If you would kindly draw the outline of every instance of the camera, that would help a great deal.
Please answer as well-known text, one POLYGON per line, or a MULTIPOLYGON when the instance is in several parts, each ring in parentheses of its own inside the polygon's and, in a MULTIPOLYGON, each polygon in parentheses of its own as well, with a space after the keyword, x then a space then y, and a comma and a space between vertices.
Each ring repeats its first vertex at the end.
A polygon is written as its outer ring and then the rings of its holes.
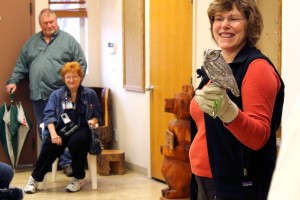
POLYGON ((70 120, 70 119, 66 113, 65 113, 61 115, 61 117, 63 121, 65 124, 65 126, 64 127, 59 130, 61 131, 59 131, 61 135, 68 137, 69 136, 79 129, 79 126, 70 120))
POLYGON ((65 125, 66 123, 66 125, 69 124, 71 122, 72 122, 67 114, 68 113, 63 113, 61 116, 62 119, 65 125))

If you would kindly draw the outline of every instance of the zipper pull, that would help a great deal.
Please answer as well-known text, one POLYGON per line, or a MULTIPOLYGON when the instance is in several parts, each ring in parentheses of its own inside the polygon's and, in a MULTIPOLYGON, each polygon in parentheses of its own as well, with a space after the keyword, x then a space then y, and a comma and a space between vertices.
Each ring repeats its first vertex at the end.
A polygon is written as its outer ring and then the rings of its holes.
POLYGON ((243 170, 244 177, 248 176, 247 175, 247 169, 245 167, 243 170))

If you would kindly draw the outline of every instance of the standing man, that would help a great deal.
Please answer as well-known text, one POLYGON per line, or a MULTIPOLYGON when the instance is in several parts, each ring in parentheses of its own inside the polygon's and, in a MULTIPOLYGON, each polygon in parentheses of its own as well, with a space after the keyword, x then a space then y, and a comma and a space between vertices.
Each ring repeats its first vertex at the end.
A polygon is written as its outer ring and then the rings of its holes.
MULTIPOLYGON (((64 83, 60 76, 60 70, 66 62, 75 61, 79 62, 85 75, 87 66, 86 59, 80 44, 69 34, 59 29, 56 14, 50 9, 46 8, 41 11, 39 15, 39 23, 42 30, 30 37, 22 48, 22 49, 17 60, 11 76, 7 83, 6 89, 8 93, 13 93, 16 91, 18 83, 29 74, 30 87, 30 99, 32 102, 34 114, 38 125, 43 124, 44 113, 43 113, 49 97, 52 91, 57 89, 64 85, 64 83)), ((66 159, 68 154, 63 154, 64 158, 60 158, 60 166, 66 170, 68 176, 72 171, 70 171, 71 159, 66 159)), ((39 133, 41 139, 42 137, 42 131, 39 127, 39 133)))

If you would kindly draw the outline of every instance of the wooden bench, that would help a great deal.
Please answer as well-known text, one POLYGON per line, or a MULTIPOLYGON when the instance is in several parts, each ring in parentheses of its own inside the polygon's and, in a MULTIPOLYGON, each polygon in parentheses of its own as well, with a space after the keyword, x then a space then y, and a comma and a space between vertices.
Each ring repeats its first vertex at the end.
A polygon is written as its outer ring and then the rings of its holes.
POLYGON ((103 125, 99 127, 99 137, 101 141, 104 146, 104 149, 101 154, 97 156, 97 170, 100 175, 109 175, 115 173, 121 175, 125 173, 125 152, 118 150, 110 150, 111 145, 113 128, 112 121, 112 104, 110 90, 109 88, 101 88, 93 87, 101 101, 102 105, 102 110, 103 114, 102 117, 103 121, 103 125))
POLYGON ((107 149, 103 150, 102 151, 101 155, 98 156, 98 163, 99 163, 98 167, 98 171, 100 175, 104 175, 106 176, 112 174, 117 174, 121 175, 125 174, 125 154, 123 151, 117 150, 105 150, 107 149))

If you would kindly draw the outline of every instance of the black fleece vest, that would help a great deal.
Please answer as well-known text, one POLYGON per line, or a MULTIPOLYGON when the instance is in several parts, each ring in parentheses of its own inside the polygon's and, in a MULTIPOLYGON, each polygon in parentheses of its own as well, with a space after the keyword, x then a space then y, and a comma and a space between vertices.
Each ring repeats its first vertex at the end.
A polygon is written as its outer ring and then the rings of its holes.
MULTIPOLYGON (((279 127, 281 122, 282 110, 284 98, 284 84, 277 71, 271 61, 257 49, 246 45, 237 55, 233 63, 230 64, 235 78, 236 78, 239 89, 241 89, 241 85, 250 64, 253 60, 261 58, 266 60, 271 64, 281 80, 281 88, 277 95, 273 111, 271 126, 271 132, 270 137, 264 147, 257 151, 254 151, 245 146, 236 139, 224 126, 222 121, 218 118, 214 119, 207 114, 204 116, 209 157, 213 178, 216 185, 217 199, 253 199, 257 200, 266 199, 273 172, 275 167, 276 157, 276 131, 279 127)), ((229 90, 228 95, 233 102, 242 110, 242 97, 235 97, 229 90)), ((201 82, 198 88, 202 88, 209 80, 205 73, 201 82)), ((244 130, 242 126, 240 130, 244 130)), ((192 126, 190 131, 193 131, 192 126)))

